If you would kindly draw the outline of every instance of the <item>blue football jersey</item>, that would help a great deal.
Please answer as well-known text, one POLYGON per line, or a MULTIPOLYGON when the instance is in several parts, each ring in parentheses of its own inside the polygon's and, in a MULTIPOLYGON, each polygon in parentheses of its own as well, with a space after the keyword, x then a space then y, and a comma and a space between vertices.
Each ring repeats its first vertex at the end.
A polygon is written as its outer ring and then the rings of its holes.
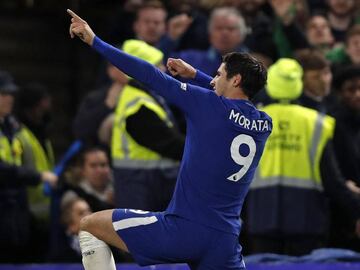
POLYGON ((240 214, 244 199, 264 149, 265 143, 272 130, 271 118, 265 113, 258 110, 248 100, 230 99, 217 95, 214 91, 194 85, 181 82, 162 72, 146 62, 126 54, 107 44, 96 37, 92 46, 115 65, 130 76, 141 82, 148 88, 164 97, 168 102, 173 104, 182 110, 187 122, 187 130, 184 154, 173 197, 165 213, 176 215, 222 231, 237 234, 240 230, 240 214))

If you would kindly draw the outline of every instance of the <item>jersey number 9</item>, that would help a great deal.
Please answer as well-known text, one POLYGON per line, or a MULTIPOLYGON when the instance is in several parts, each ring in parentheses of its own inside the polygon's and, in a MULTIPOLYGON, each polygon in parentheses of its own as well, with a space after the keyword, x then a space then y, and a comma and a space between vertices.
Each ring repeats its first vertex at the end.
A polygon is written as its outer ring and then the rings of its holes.
POLYGON ((242 166, 240 170, 226 178, 228 179, 228 180, 236 182, 240 180, 246 173, 250 167, 251 165, 256 152, 256 144, 254 140, 251 136, 244 134, 240 134, 234 138, 231 144, 230 149, 231 156, 235 163, 242 166), (240 147, 242 144, 246 144, 249 148, 249 152, 247 156, 242 156, 240 152, 240 147))

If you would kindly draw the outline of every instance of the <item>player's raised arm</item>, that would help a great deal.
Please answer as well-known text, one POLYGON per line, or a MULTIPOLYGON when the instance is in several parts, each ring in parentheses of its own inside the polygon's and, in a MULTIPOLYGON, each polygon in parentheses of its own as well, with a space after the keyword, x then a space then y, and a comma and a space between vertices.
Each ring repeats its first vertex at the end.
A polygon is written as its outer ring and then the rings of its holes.
POLYGON ((148 88, 161 95, 169 102, 174 104, 183 109, 186 109, 186 104, 189 104, 189 95, 185 93, 186 86, 177 80, 162 72, 157 68, 147 62, 123 52, 98 38, 87 23, 86 21, 81 18, 71 10, 67 10, 71 18, 70 33, 71 37, 78 36, 83 41, 93 48, 119 69, 131 77, 144 84, 148 88))

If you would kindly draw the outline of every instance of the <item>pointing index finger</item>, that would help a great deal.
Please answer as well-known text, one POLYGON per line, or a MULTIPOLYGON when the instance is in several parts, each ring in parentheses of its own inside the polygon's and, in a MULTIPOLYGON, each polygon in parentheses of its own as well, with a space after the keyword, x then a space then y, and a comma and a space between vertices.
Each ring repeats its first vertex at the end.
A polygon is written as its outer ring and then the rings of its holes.
POLYGON ((84 21, 81 17, 79 17, 76 13, 69 9, 67 9, 67 13, 72 17, 77 20, 84 21))

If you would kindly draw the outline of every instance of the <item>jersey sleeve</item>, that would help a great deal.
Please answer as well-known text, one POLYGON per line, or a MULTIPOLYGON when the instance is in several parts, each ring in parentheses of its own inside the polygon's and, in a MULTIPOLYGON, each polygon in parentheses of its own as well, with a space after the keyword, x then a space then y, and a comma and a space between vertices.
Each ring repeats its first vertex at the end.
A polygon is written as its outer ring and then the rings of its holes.
POLYGON ((192 85, 187 83, 183 83, 166 74, 147 62, 132 56, 118 49, 103 41, 96 36, 93 43, 93 48, 115 66, 131 77, 142 83, 151 90, 164 97, 166 101, 180 108, 184 113, 188 115, 190 111, 197 107, 201 102, 202 97, 208 95, 210 91, 207 89, 192 85))
POLYGON ((210 83, 211 82, 213 78, 205 73, 199 70, 196 70, 196 75, 194 79, 191 82, 199 86, 209 89, 213 88, 212 87, 210 83))

